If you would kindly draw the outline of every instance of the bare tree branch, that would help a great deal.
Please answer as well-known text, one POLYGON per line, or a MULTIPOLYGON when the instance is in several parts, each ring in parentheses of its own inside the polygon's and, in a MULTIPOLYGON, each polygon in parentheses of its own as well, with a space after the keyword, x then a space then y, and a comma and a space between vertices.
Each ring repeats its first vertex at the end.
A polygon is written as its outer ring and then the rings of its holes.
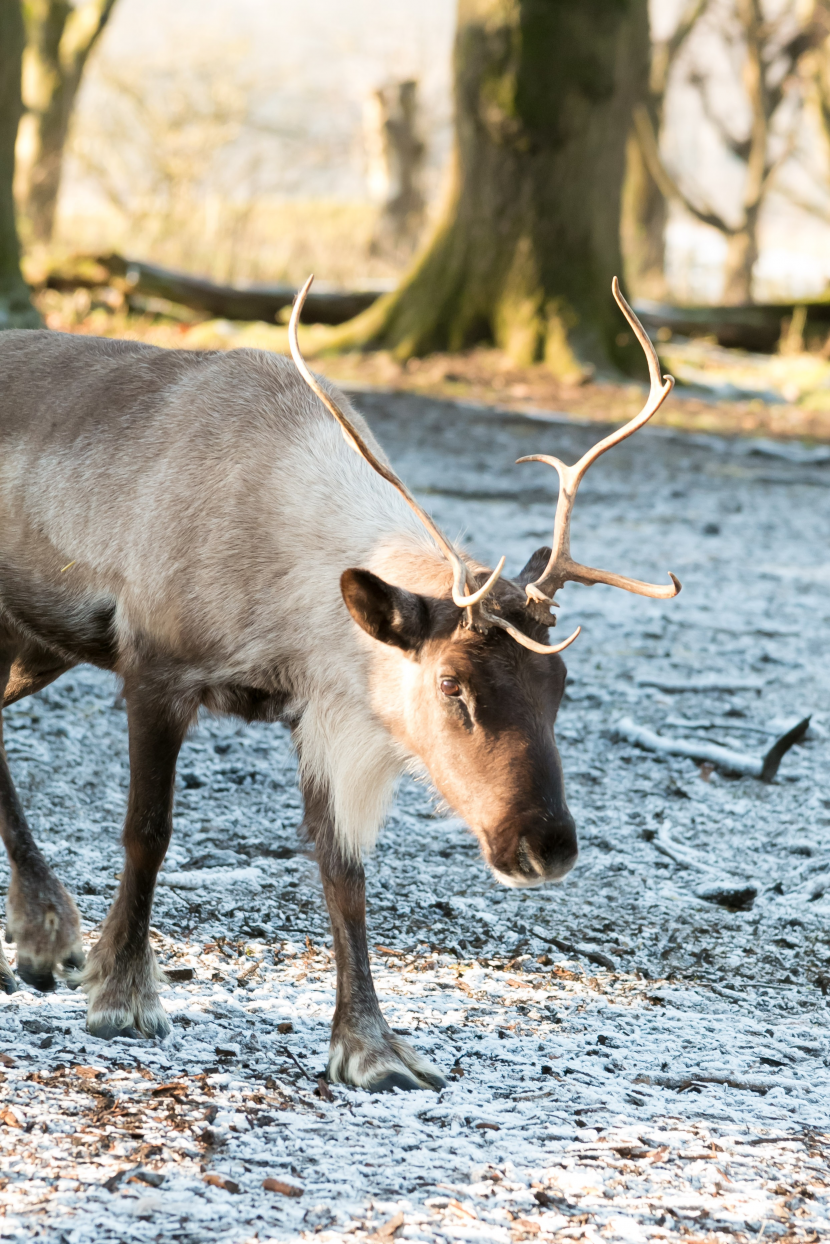
POLYGON ((645 161, 651 175, 663 194, 667 199, 679 202, 699 221, 714 228, 728 236, 734 235, 740 229, 729 225, 718 213, 711 209, 701 208, 690 199, 680 187, 675 179, 667 169, 660 154, 657 139, 648 111, 644 105, 640 104, 634 109, 634 122, 638 140, 645 161))

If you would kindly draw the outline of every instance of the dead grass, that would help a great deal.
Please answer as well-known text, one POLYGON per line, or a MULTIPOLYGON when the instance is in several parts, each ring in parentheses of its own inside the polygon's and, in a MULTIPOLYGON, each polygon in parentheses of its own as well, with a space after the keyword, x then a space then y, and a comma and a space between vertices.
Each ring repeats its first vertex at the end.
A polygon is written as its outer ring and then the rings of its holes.
MULTIPOLYGON (((592 383, 576 386, 557 381, 542 364, 519 369, 499 350, 481 348, 454 355, 438 354, 401 363, 386 352, 317 355, 315 368, 345 387, 391 389, 526 412, 560 412, 578 419, 614 422, 629 418, 641 407, 643 387, 632 383, 592 383)), ((167 348, 206 349, 260 348, 288 354, 286 327, 261 323, 242 324, 223 321, 175 320, 164 314, 132 314, 119 307, 108 306, 84 290, 68 295, 46 290, 37 297, 47 325, 54 330, 146 341, 167 348)), ((655 417, 654 424, 691 432, 830 442, 830 410, 817 408, 810 393, 800 394, 798 401, 771 404, 760 399, 713 401, 685 395, 681 386, 655 417)), ((303 345, 310 358, 325 347, 327 330, 312 326, 304 331, 303 345)))
POLYGON ((180 219, 170 222, 149 209, 144 216, 132 219, 114 210, 61 215, 56 243, 50 249, 50 261, 73 254, 120 253, 224 283, 253 284, 257 283, 301 285, 311 271, 332 285, 353 288, 362 282, 396 278, 401 264, 391 256, 373 252, 372 243, 379 209, 367 201, 262 199, 236 202, 216 196, 192 202, 186 227, 180 219))

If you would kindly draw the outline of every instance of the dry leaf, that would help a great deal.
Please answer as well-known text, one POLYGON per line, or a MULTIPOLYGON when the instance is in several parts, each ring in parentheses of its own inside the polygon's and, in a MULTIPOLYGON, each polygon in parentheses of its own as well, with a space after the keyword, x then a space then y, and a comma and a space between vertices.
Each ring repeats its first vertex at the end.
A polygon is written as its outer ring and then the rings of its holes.
POLYGON ((238 1184, 227 1176, 217 1173, 205 1174, 203 1178, 206 1183, 224 1190, 230 1193, 240 1194, 240 1188, 238 1184))
POLYGON ((304 1192, 303 1188, 272 1177, 268 1177, 263 1181, 262 1186, 266 1191, 274 1192, 289 1197, 301 1197, 304 1192))
POLYGON ((25 1120, 21 1112, 12 1107, 7 1107, 0 1115, 0 1120, 8 1126, 14 1128, 23 1129, 25 1120))
POLYGON ((188 1084, 179 1082, 170 1082, 152 1088, 151 1093, 152 1096, 170 1095, 175 1096, 180 1096, 186 1093, 188 1089, 188 1084))

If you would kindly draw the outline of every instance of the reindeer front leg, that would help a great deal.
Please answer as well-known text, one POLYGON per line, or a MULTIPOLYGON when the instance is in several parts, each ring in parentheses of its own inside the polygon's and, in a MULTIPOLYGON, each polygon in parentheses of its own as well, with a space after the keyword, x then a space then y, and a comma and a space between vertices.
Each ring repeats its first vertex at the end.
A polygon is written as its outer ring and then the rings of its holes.
POLYGON ((349 1084, 375 1092, 403 1089, 441 1089, 447 1083, 442 1074, 418 1054, 410 1044, 392 1033, 380 1010, 372 978, 367 947, 364 871, 360 861, 346 858, 336 840, 328 809, 310 807, 307 800, 306 828, 316 842, 318 862, 332 926, 337 974, 336 1006, 333 1021, 327 1077, 331 1082, 349 1084))
POLYGON ((177 705, 171 689, 160 686, 162 679, 132 678, 124 683, 129 725, 130 789, 123 838, 125 860, 119 890, 81 979, 88 998, 87 1026, 91 1034, 106 1039, 117 1037, 164 1037, 171 1029, 158 997, 157 986, 161 978, 149 940, 150 917, 156 878, 170 840, 176 762, 191 714, 177 705))

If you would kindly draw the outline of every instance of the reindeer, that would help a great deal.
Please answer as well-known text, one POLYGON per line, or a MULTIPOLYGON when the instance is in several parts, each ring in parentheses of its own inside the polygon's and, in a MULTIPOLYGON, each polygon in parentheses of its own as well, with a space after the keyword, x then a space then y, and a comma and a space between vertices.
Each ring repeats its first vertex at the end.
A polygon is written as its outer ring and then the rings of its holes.
MULTIPOLYGON (((367 947, 362 853, 373 844, 401 772, 417 764, 472 830, 495 877, 511 887, 562 879, 577 859, 577 832, 567 806, 553 728, 567 673, 560 654, 580 632, 553 646, 546 642, 557 590, 568 581, 609 584, 648 597, 672 598, 681 584, 659 587, 581 565, 570 557, 570 520, 579 484, 595 459, 648 422, 672 388, 647 337, 614 281, 613 294, 646 353, 651 391, 641 414, 590 449, 573 468, 542 454, 523 459, 553 465, 561 480, 551 547, 537 550, 513 581, 503 576, 504 557, 492 572, 451 545, 392 470, 363 420, 334 386, 307 370, 296 332, 310 277, 294 306, 289 332, 293 360, 266 352, 197 353, 38 331, 0 333, 0 666, 4 706, 36 692, 80 662, 114 671, 122 681, 129 723, 130 788, 123 837, 125 863, 117 895, 85 964, 77 908, 35 844, 0 750, 0 827, 11 865, 5 938, 17 944, 17 974, 36 990, 54 989, 56 973, 87 991, 89 1032, 97 1037, 162 1038, 170 1029, 157 992, 162 979, 148 939, 154 885, 170 839, 176 756, 200 708, 253 720, 288 723, 293 733, 305 810, 303 829, 315 848, 333 932, 338 982, 327 1077, 371 1090, 440 1088, 444 1076, 388 1028, 376 999, 367 947)), ((16 981, 0 950, 0 984, 10 993, 16 981)))

